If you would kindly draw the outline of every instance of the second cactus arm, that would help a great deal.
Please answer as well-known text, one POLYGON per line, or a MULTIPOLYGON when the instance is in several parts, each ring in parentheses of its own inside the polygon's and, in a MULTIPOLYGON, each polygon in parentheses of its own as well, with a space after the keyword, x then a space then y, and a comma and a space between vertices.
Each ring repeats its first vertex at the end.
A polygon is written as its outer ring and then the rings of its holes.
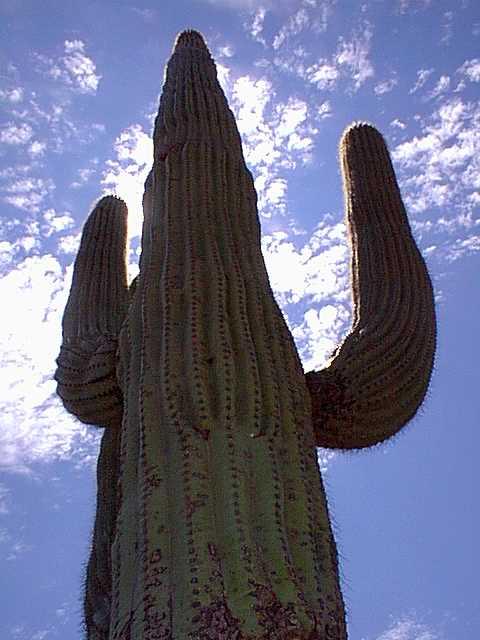
POLYGON ((244 162, 237 126, 217 80, 214 65, 201 35, 185 31, 178 39, 168 67, 154 133, 154 165, 146 184, 140 274, 129 299, 124 279, 124 253, 110 241, 123 227, 124 207, 116 200, 101 201, 87 223, 64 321, 64 341, 58 363, 58 390, 67 408, 85 421, 107 426, 98 463, 99 496, 92 552, 87 573, 85 611, 88 640, 126 640, 235 638, 239 640, 343 640, 346 636, 344 606, 339 584, 336 552, 314 446, 363 446, 388 436, 410 418, 426 389, 433 356, 434 320, 431 286, 423 262, 413 242, 383 140, 372 126, 352 127, 343 138, 347 219, 352 237, 352 269, 355 310, 354 326, 328 369, 305 376, 292 338, 272 293, 260 247, 260 231, 253 180, 244 162), (398 396, 398 409, 386 412, 378 398, 398 396), (95 291, 116 291, 116 297, 94 298, 95 291), (421 363, 413 368, 412 349, 422 354, 421 363))
POLYGON ((385 142, 376 129, 369 124, 354 124, 344 133, 340 145, 340 155, 344 187, 347 226, 351 248, 351 280, 353 303, 352 329, 335 353, 327 367, 321 371, 307 373, 306 378, 312 398, 312 413, 317 446, 340 448, 360 448, 379 443, 393 435, 414 416, 426 393, 433 365, 436 339, 436 325, 432 286, 426 266, 412 236, 408 220, 385 142))

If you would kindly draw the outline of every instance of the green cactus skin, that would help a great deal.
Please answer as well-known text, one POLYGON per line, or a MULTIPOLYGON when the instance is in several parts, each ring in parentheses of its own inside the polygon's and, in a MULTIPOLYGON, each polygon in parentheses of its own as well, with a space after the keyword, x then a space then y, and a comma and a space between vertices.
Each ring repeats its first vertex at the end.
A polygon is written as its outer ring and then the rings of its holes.
POLYGON ((201 35, 189 30, 179 36, 169 63, 154 132, 154 165, 146 183, 140 273, 127 293, 125 262, 125 205, 111 196, 101 200, 86 223, 63 324, 63 342, 56 375, 58 391, 67 409, 85 422, 106 427, 98 464, 98 501, 92 548, 86 576, 85 615, 88 640, 341 640, 346 638, 345 611, 338 578, 337 555, 314 445, 349 448, 367 446, 394 434, 413 416, 427 390, 435 345, 435 320, 432 289, 425 265, 414 243, 383 138, 371 125, 356 124, 346 131, 340 144, 352 255, 353 327, 327 369, 304 374, 291 334, 273 297, 261 251, 260 231, 253 180, 245 164, 236 123, 216 78, 215 66, 201 35))

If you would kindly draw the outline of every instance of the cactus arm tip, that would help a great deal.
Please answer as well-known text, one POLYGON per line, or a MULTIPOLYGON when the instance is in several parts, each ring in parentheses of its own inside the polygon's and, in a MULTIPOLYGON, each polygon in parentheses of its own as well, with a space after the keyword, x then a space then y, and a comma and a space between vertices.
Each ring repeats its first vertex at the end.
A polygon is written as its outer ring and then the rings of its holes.
POLYGON ((398 432, 416 413, 426 394, 433 366, 436 337, 436 327, 433 290, 426 266, 413 238, 386 145, 382 136, 372 124, 357 122, 347 128, 341 138, 340 151, 346 207, 346 218, 351 248, 351 282, 353 302, 353 317, 351 330, 326 368, 305 374, 312 401, 313 419, 318 446, 341 448, 360 448, 379 443, 398 432))

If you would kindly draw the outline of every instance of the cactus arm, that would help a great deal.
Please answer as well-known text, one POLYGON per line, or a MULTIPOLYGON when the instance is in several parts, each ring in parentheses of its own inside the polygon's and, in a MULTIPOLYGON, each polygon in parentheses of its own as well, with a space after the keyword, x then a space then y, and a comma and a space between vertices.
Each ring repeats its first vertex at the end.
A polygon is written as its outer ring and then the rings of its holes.
POLYGON ((71 289, 63 318, 63 337, 55 375, 57 391, 66 409, 83 422, 100 426, 116 425, 120 423, 122 412, 122 397, 116 378, 116 355, 119 332, 127 311, 128 292, 126 262, 127 208, 123 201, 113 196, 106 196, 99 201, 84 226, 79 252, 75 262, 71 289))
POLYGON ((346 130, 341 142, 340 151, 346 206, 346 216, 351 248, 351 267, 353 310, 352 329, 335 353, 328 366, 320 371, 306 373, 306 379, 312 401, 312 412, 317 447, 360 448, 381 442, 398 432, 415 414, 426 394, 433 366, 436 338, 436 326, 433 291, 426 266, 413 238, 386 145, 380 133, 370 124, 355 124, 346 130))

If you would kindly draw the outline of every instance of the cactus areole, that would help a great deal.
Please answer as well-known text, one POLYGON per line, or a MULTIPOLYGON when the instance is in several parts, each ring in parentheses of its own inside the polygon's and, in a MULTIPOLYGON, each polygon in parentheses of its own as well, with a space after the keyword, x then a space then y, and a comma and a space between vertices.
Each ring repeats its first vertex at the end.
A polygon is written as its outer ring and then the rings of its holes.
POLYGON ((201 35, 191 30, 179 35, 168 67, 154 132, 154 162, 145 186, 143 235, 139 277, 128 287, 126 271, 126 205, 111 195, 98 203, 85 225, 63 323, 63 338, 56 375, 58 390, 66 408, 84 422, 105 427, 98 464, 98 497, 92 549, 86 573, 85 622, 88 640, 338 640, 346 638, 345 610, 339 583, 337 557, 315 446, 358 448, 380 442, 398 431, 415 413, 428 387, 435 347, 435 320, 432 289, 425 265, 412 237, 385 143, 372 125, 354 124, 344 133, 340 148, 352 258, 351 268, 354 315, 352 329, 324 370, 305 374, 290 333, 272 293, 261 251, 260 230, 253 179, 243 159, 240 135, 217 78, 215 66, 201 35))

